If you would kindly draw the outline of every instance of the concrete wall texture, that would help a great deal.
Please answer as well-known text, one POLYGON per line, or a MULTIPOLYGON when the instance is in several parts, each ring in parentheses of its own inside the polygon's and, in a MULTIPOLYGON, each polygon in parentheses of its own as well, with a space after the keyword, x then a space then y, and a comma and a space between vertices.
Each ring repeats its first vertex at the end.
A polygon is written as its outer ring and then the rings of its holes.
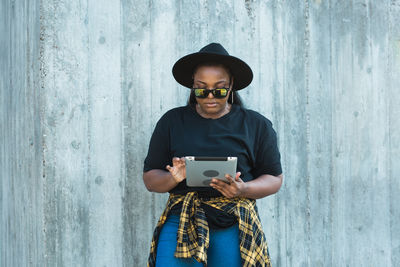
POLYGON ((168 109, 185 104, 189 91, 175 83, 170 68, 179 57, 198 50, 209 42, 220 42, 233 54, 248 62, 255 74, 253 83, 241 93, 247 107, 258 111, 271 119, 278 134, 285 179, 279 194, 257 201, 274 266, 400 266, 400 134, 400 93, 400 0, 345 0, 341 1, 323 0, 248 0, 244 1, 212 0, 185 1, 149 0, 84 0, 31 1, 2 0, 0 6, 1 35, 0 52, 1 149, 0 172, 0 266, 145 266, 153 230, 166 202, 167 195, 146 192, 142 179, 142 167, 150 136, 157 120, 168 109))

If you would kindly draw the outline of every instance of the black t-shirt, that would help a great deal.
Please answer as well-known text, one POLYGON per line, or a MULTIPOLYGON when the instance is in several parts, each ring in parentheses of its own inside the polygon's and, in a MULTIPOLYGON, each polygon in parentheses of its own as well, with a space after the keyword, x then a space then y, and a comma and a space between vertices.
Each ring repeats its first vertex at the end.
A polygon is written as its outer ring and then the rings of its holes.
MULTIPOLYGON (((241 179, 246 182, 256 178, 263 174, 280 175, 282 172, 276 134, 269 119, 256 112, 236 105, 232 105, 231 111, 218 119, 210 119, 201 117, 195 109, 189 106, 178 107, 170 110, 163 115, 158 122, 152 135, 147 156, 144 162, 144 172, 154 169, 160 169, 165 170, 166 165, 172 165, 172 157, 192 156, 225 157, 233 156, 238 158, 237 171, 241 171, 241 179)), ((205 196, 223 196, 218 191, 210 187, 188 187, 185 180, 168 192, 179 194, 183 194, 190 191, 196 191, 205 196)))

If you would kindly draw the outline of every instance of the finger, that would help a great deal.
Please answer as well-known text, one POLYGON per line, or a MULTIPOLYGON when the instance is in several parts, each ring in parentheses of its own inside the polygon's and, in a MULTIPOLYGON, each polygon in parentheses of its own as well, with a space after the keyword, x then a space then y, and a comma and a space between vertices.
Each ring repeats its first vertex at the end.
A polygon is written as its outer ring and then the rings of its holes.
POLYGON ((230 185, 231 187, 231 185, 224 181, 217 179, 214 178, 213 180, 216 182, 213 182, 209 185, 212 185, 216 188, 214 189, 218 189, 222 192, 221 193, 223 192, 227 194, 229 194, 229 193, 231 190, 230 185))
POLYGON ((223 190, 224 192, 223 186, 217 183, 215 183, 211 182, 210 185, 211 187, 221 192, 221 194, 223 190))
POLYGON ((182 164, 181 160, 179 160, 181 159, 176 157, 174 158, 173 159, 173 166, 181 166, 182 164))
POLYGON ((241 172, 237 172, 236 175, 235 180, 237 181, 241 180, 240 179, 241 172))
POLYGON ((226 188, 226 187, 216 184, 213 184, 212 187, 217 190, 221 193, 226 197, 230 197, 230 193, 226 188))
POLYGON ((185 161, 184 157, 180 158, 178 157, 174 157, 173 160, 174 165, 185 165, 185 161))
POLYGON ((213 178, 211 181, 211 183, 217 185, 221 187, 227 186, 228 185, 227 182, 221 180, 216 178, 213 178))
POLYGON ((226 179, 230 182, 228 183, 231 184, 235 182, 235 180, 228 174, 225 175, 226 179))

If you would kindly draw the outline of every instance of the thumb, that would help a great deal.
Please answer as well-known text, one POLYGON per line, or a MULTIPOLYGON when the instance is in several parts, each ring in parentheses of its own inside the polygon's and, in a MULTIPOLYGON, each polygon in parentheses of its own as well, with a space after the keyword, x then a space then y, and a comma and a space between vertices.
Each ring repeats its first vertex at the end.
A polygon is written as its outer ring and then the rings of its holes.
POLYGON ((238 181, 239 181, 241 173, 242 172, 237 172, 236 175, 235 180, 238 181))

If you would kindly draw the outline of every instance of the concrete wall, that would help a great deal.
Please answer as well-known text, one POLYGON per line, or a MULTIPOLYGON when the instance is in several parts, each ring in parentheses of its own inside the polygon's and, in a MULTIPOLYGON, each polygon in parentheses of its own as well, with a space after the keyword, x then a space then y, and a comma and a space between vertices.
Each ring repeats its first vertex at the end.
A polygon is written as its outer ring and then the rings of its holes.
POLYGON ((1 1, 0 8, 0 266, 44 266, 45 262, 44 238, 46 209, 43 202, 44 188, 46 177, 42 177, 43 171, 42 156, 44 152, 43 147, 41 116, 43 105, 40 100, 41 89, 40 85, 39 38, 39 5, 33 1, 1 1))
POLYGON ((400 96, 398 89, 400 76, 400 0, 331 1, 317 0, 293 1, 230 1, 226 0, 176 1, 93 1, 8 1, 0 4, 1 35, 0 52, 1 147, 0 266, 143 266, 147 258, 152 232, 168 195, 146 192, 141 176, 142 166, 151 133, 159 117, 167 110, 185 103, 189 92, 173 81, 171 66, 181 56, 196 51, 209 42, 220 42, 233 54, 248 62, 255 73, 254 82, 241 93, 246 105, 271 119, 278 133, 285 178, 281 192, 257 202, 275 266, 400 266, 400 180, 400 134, 400 96))

